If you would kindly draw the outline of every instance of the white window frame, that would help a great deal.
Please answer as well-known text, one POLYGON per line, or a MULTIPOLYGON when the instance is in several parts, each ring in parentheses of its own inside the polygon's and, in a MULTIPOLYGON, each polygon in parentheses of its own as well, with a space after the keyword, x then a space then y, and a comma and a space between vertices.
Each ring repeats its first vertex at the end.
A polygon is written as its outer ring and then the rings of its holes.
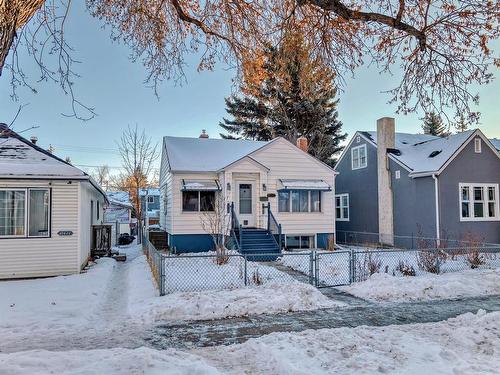
POLYGON ((339 194, 335 195, 335 203, 334 207, 335 211, 335 215, 336 221, 350 221, 350 203, 349 194, 347 193, 342 193, 344 194, 339 194), (343 205, 344 199, 342 198, 347 197, 347 206, 343 205), (340 217, 337 217, 337 208, 340 208, 340 217), (344 208, 347 208, 347 217, 344 217, 344 208), (340 205, 337 205, 337 199, 338 197, 340 201, 340 205))
POLYGON ((364 145, 356 146, 351 148, 351 164, 352 170, 362 169, 367 167, 368 158, 367 157, 367 149, 366 144, 362 144, 364 145), (360 150, 364 150, 365 156, 365 163, 361 164, 360 150), (357 152, 357 159, 354 156, 355 152, 357 152), (357 166, 355 166, 355 160, 356 160, 358 161, 357 166))
POLYGON ((0 235, 0 239, 19 238, 51 238, 51 230, 52 198, 51 196, 52 192, 50 188, 42 187, 35 187, 31 188, 0 188, 0 191, 21 191, 25 193, 24 216, 24 235, 0 235), (30 190, 38 191, 48 191, 49 196, 48 215, 48 231, 47 235, 39 236, 29 236, 29 210, 30 190))
POLYGON ((481 153, 482 151, 482 143, 481 138, 475 138, 474 141, 474 147, 475 153, 481 153))
POLYGON ((400 179, 400 170, 396 170, 395 173, 395 179, 400 179))
POLYGON ((279 192, 278 195, 278 213, 281 214, 318 214, 323 213, 323 198, 321 190, 311 190, 289 189, 285 190, 289 193, 288 200, 288 211, 279 211, 279 192), (292 211, 292 191, 300 192, 298 191, 307 191, 308 195, 308 211, 292 211), (313 191, 319 191, 319 195, 320 209, 319 211, 312 211, 312 199, 311 192, 313 191))
POLYGON ((459 183, 459 216, 461 222, 469 222, 496 221, 500 221, 500 213, 499 202, 500 204, 499 184, 479 183, 459 183), (483 217, 474 217, 474 202, 481 202, 483 205, 483 217), (483 190, 483 197, 482 201, 474 201, 474 187, 481 187, 483 190), (462 203, 464 203, 467 202, 469 207, 469 217, 462 217, 462 203), (487 216, 489 211, 488 208, 488 202, 495 202, 495 208, 494 217, 487 216), (462 201, 462 188, 468 188, 469 192, 469 201, 462 201), (489 200, 488 193, 488 188, 494 188, 494 201, 489 200))

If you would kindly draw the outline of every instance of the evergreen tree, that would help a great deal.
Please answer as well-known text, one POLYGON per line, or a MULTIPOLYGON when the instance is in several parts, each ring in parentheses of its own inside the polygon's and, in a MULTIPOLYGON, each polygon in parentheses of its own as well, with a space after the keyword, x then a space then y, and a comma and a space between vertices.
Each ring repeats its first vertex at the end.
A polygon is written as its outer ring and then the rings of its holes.
POLYGON ((457 116, 456 119, 456 121, 454 125, 458 133, 466 131, 468 128, 468 124, 466 120, 463 116, 457 116))
POLYGON ((220 125, 229 134, 220 134, 224 138, 240 138, 258 140, 270 140, 280 135, 293 143, 301 136, 305 136, 310 144, 307 152, 333 167, 335 161, 332 157, 343 149, 340 144, 348 135, 342 132, 342 124, 338 119, 336 93, 336 89, 333 83, 334 73, 329 69, 311 57, 307 44, 301 35, 293 34, 286 37, 279 48, 268 48, 250 64, 244 67, 243 81, 240 87, 241 95, 234 95, 225 99, 226 109, 233 119, 224 118, 220 125))
POLYGON ((423 119, 423 123, 422 127, 425 134, 443 137, 447 136, 448 132, 446 131, 446 127, 443 122, 440 116, 434 112, 429 112, 431 113, 427 113, 423 119))

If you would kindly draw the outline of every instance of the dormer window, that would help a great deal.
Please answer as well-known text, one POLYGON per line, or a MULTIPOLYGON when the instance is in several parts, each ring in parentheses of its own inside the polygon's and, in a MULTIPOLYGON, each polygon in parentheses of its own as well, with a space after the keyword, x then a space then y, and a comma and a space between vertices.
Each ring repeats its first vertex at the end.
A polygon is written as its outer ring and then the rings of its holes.
POLYGON ((475 138, 474 143, 475 154, 476 153, 481 153, 481 151, 482 143, 480 138, 475 138))
POLYGON ((367 167, 367 153, 366 144, 362 145, 351 148, 352 171, 353 170, 364 168, 367 167))

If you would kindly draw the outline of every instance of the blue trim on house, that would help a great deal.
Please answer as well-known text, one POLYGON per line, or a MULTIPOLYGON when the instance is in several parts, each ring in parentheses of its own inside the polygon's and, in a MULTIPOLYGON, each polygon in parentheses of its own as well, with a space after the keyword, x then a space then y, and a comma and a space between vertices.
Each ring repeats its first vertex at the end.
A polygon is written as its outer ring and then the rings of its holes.
POLYGON ((169 247, 179 253, 190 252, 202 252, 214 250, 214 244, 212 239, 210 235, 206 234, 169 234, 169 247))
POLYGON ((328 249, 328 241, 330 236, 334 236, 334 233, 317 233, 316 236, 317 236, 316 241, 317 243, 317 247, 321 249, 328 249))

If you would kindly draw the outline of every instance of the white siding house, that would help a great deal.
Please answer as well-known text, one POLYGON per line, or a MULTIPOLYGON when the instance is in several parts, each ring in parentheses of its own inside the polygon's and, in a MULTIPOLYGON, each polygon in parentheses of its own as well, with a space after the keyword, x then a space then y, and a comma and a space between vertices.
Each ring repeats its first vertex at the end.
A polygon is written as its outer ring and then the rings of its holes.
POLYGON ((52 276, 77 273, 85 266, 90 255, 91 228, 92 224, 102 223, 104 205, 106 201, 104 193, 96 183, 85 173, 37 146, 0 124, 0 279, 52 276))
POLYGON ((289 248, 326 248, 335 231, 334 194, 335 172, 328 166, 283 138, 277 138, 269 142, 196 138, 164 137, 160 177, 161 202, 160 213, 160 225, 168 234, 169 246, 179 251, 199 251, 211 248, 210 237, 202 230, 201 215, 207 200, 215 194, 222 194, 227 204, 233 204, 238 221, 245 228, 267 228, 268 204, 273 215, 282 228, 282 244, 289 248))

